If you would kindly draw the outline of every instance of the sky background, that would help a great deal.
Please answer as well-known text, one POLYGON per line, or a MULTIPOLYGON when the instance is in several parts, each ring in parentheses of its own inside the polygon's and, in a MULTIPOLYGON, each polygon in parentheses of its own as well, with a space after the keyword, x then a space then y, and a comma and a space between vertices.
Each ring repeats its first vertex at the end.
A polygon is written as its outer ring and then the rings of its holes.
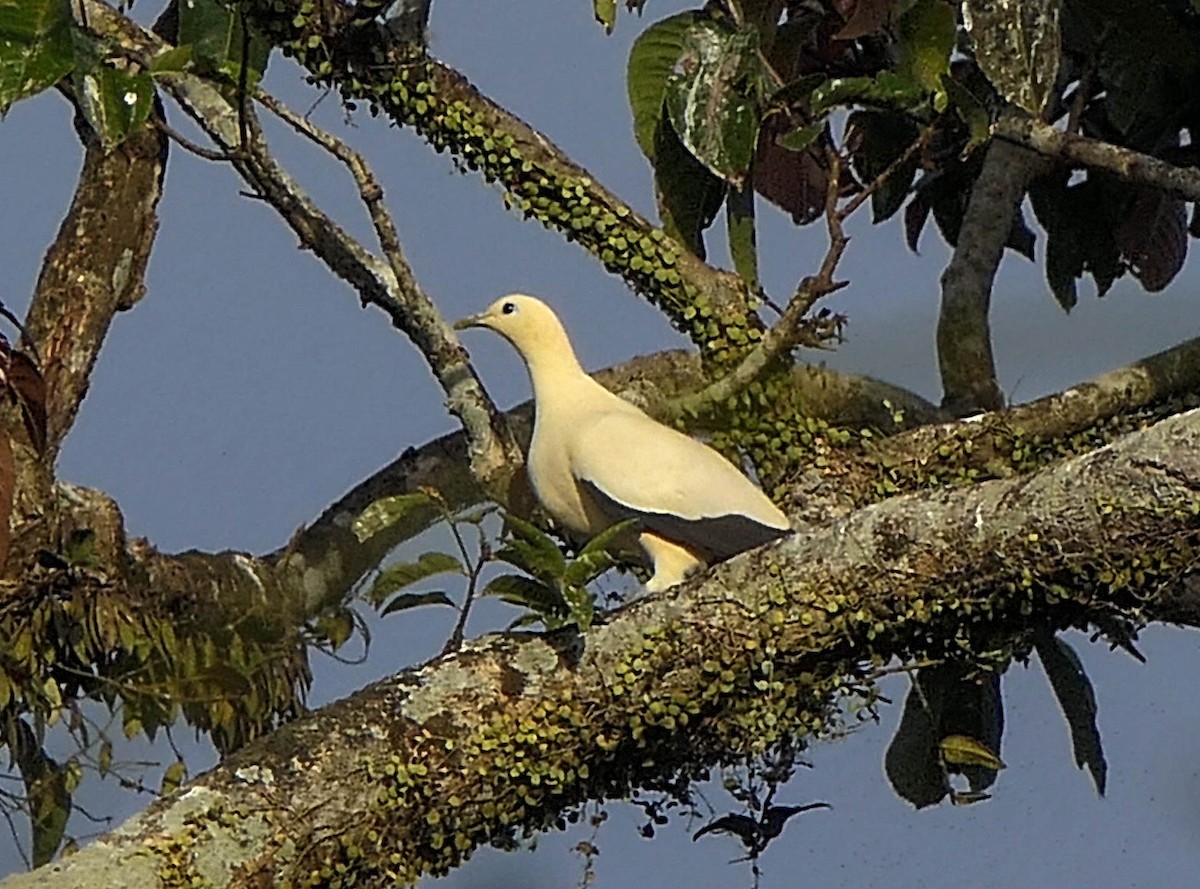
MULTIPOLYGON (((164 549, 272 551, 343 492, 399 454, 453 428, 440 390, 410 344, 305 252, 269 207, 244 197, 234 172, 173 148, 146 299, 116 320, 76 426, 62 450, 60 478, 106 490, 121 504, 130 535, 144 535, 164 549)), ((1002 754, 1009 767, 983 805, 916 812, 890 792, 881 760, 901 708, 845 740, 817 744, 779 803, 827 802, 835 808, 797 816, 763 859, 763 886, 1064 887, 1189 885, 1200 865, 1200 777, 1193 752, 1200 737, 1200 707, 1190 693, 1200 635, 1153 627, 1141 641, 1148 665, 1072 635, 1097 690, 1101 729, 1110 767, 1107 799, 1073 765, 1067 730, 1038 666, 1013 666, 1005 680, 1007 726, 1002 754)), ((448 318, 460 317, 513 290, 540 294, 561 313, 586 367, 598 369, 646 352, 687 345, 660 316, 580 249, 503 209, 499 195, 405 132, 360 113, 348 126, 333 96, 313 116, 364 151, 382 182, 414 272, 448 318)), ((592 23, 590 2, 437 0, 432 17, 432 51, 467 74, 485 93, 532 123, 631 205, 654 217, 650 170, 634 143, 625 95, 624 65, 629 45, 646 23, 688 6, 653 0, 643 21, 624 12, 612 37, 592 23)), ((1083 283, 1079 306, 1067 317, 1051 299, 1038 266, 1008 254, 993 297, 993 328, 1002 389, 1015 401, 1029 400, 1199 334, 1196 262, 1162 294, 1148 295, 1124 280, 1102 301, 1083 283)), ((906 250, 898 220, 874 230, 863 213, 855 220, 842 274, 852 284, 827 302, 851 318, 844 347, 809 358, 897 383, 938 400, 934 347, 939 276, 950 254, 931 223, 916 256, 906 250)), ((50 94, 18 104, 0 124, 0 300, 21 314, 75 184, 80 158, 66 102, 50 94)), ((689 839, 698 825, 676 820, 649 842, 637 834, 641 810, 617 803, 598 838, 597 886, 750 886, 751 877, 732 838, 689 839)), ((404 615, 373 624, 374 644, 366 663, 348 667, 315 654, 314 706, 437 652, 451 626, 449 611, 404 615)), ((452 887, 571 886, 583 867, 570 849, 591 831, 544 835, 533 854, 484 852, 443 882, 452 887)), ((760 202, 762 275, 767 291, 782 300, 816 267, 826 246, 821 226, 800 229, 760 202)), ((367 240, 370 228, 345 170, 310 146, 269 125, 276 154, 329 212, 367 240)), ((528 398, 528 382, 516 356, 499 338, 480 332, 465 340, 491 393, 503 407, 528 398)), ((303 112, 317 100, 290 63, 275 55, 266 86, 303 112)), ((90 777, 78 799, 93 810, 126 815, 145 803, 90 777)), ((211 751, 178 732, 194 770, 212 763, 211 751)), ((492 605, 475 614, 476 632, 504 625, 507 615, 492 605)), ((20 866, 10 839, 0 827, 0 874, 20 866)), ((170 761, 170 752, 136 741, 123 754, 170 761)), ((443 543, 434 533, 395 554, 399 559, 443 543)), ((704 792, 719 813, 733 806, 714 784, 704 792)), ((883 689, 899 703, 908 683, 896 678, 883 689)), ((709 237, 717 262, 724 233, 719 222, 709 237)))

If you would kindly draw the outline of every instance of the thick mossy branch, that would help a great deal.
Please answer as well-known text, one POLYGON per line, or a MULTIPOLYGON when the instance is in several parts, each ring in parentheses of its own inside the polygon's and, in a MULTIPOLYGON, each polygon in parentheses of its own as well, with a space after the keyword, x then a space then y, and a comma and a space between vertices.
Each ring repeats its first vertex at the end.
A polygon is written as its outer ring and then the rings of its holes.
POLYGON ((820 531, 741 556, 681 588, 627 607, 584 635, 496 635, 472 643, 462 652, 388 679, 279 730, 51 870, 10 879, 3 886, 81 886, 115 862, 125 862, 129 884, 166 866, 159 850, 164 841, 213 887, 258 885, 265 879, 292 885, 371 886, 446 871, 483 842, 507 844, 515 831, 552 826, 565 810, 585 799, 609 797, 753 754, 787 737, 806 737, 827 727, 842 680, 870 658, 980 656, 1006 634, 1032 627, 1156 619, 1161 599, 1176 619, 1200 620, 1200 603, 1178 594, 1200 562, 1200 412, 1170 418, 1094 452, 1027 477, 887 500, 820 531))

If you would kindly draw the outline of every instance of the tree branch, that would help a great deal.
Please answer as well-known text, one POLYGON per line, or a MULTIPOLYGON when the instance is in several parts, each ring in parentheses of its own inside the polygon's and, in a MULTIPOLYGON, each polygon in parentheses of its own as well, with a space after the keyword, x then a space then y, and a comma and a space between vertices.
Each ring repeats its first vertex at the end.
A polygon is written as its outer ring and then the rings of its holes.
POLYGON ((1004 406, 1004 397, 997 382, 988 315, 993 284, 1012 225, 1030 183, 1044 168, 1033 153, 1007 142, 995 140, 988 145, 981 172, 974 183, 951 260, 942 275, 942 298, 937 333, 938 360, 944 392, 943 407, 957 416, 982 410, 996 410, 1004 406))
MULTIPOLYGON (((77 113, 76 127, 85 148, 84 159, 74 197, 56 238, 46 254, 25 325, 37 346, 47 387, 48 439, 46 461, 52 466, 61 443, 71 427, 90 384, 90 375, 115 313, 130 308, 144 295, 144 275, 158 225, 157 210, 167 158, 167 141, 154 126, 143 127, 116 150, 108 153, 77 113)), ((161 108, 154 109, 152 116, 161 116, 161 108)))
POLYGON ((987 647, 1005 627, 1085 624, 1089 617, 1154 619, 1160 598, 1176 619, 1197 620, 1200 608, 1181 581, 1196 569, 1200 524, 1200 412, 1192 411, 1030 477, 888 500, 812 535, 797 537, 734 559, 668 596, 647 597, 577 639, 573 633, 489 635, 456 654, 392 677, 286 726, 67 860, 3 882, 4 889, 153 883, 169 867, 218 887, 301 880, 327 869, 362 887, 446 871, 478 844, 504 841, 518 828, 542 829, 575 803, 699 773, 717 761, 829 726, 841 678, 870 656, 942 657, 959 642, 987 647), (1124 571, 1150 558, 1154 571, 1124 571))
POLYGON ((1200 201, 1200 169, 1178 166, 1149 155, 1103 141, 1056 129, 1051 125, 1024 115, 1013 114, 1002 117, 992 129, 995 139, 1033 150, 1049 158, 1065 162, 1075 167, 1084 167, 1108 171, 1126 180, 1156 187, 1173 196, 1191 202, 1200 201))

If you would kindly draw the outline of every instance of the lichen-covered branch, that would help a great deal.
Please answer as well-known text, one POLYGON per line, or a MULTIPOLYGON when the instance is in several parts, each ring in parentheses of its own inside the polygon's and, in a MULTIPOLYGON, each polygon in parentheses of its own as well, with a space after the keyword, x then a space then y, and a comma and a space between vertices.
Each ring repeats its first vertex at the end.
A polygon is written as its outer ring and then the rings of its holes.
POLYGON ((732 331, 746 332, 761 326, 751 309, 752 293, 736 275, 708 266, 610 192, 541 133, 482 94, 455 70, 396 39, 388 28, 362 20, 359 8, 334 1, 319 5, 298 0, 279 3, 249 3, 249 14, 274 42, 306 68, 314 80, 334 86, 345 98, 365 102, 398 124, 415 128, 438 152, 445 151, 503 189, 505 204, 559 232, 591 252, 600 262, 661 308, 678 328, 688 334, 707 356, 722 361, 740 352, 740 345, 727 335, 732 331))
POLYGON ((90 383, 90 374, 115 313, 132 307, 144 294, 144 274, 157 229, 157 210, 167 158, 166 138, 152 126, 145 127, 109 153, 81 120, 76 126, 84 143, 84 159, 75 194, 55 240, 47 252, 25 325, 37 346, 47 387, 47 463, 52 465, 61 442, 70 429, 90 383))
POLYGON ((39 871, 6 879, 4 889, 114 885, 149 886, 165 874, 218 887, 276 884, 367 887, 446 871, 481 843, 505 842, 516 829, 544 829, 580 800, 613 796, 760 751, 787 736, 809 734, 829 725, 839 680, 867 656, 938 656, 994 642, 996 630, 1083 624, 1092 616, 1153 620, 1161 597, 1175 619, 1200 619, 1200 607, 1184 582, 1200 564, 1200 411, 1177 416, 1033 476, 885 501, 828 528, 742 555, 671 594, 642 599, 579 638, 572 633, 489 635, 458 653, 388 679, 275 732, 75 855, 39 871))
POLYGON ((981 410, 997 410, 1005 404, 996 376, 989 320, 992 286, 1011 228, 1029 184, 1043 168, 1035 154, 1011 143, 997 140, 989 143, 980 173, 973 186, 953 255, 942 276, 941 306, 937 331, 937 352, 944 394, 943 408, 959 416, 981 410))

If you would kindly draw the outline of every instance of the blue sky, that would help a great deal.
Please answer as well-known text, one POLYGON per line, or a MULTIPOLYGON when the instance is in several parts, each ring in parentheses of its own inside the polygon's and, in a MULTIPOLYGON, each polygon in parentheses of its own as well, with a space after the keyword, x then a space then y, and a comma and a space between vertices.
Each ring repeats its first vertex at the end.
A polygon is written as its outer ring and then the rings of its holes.
MULTIPOLYGON (((108 490, 122 506, 131 532, 166 548, 272 550, 351 486, 405 449, 453 428, 438 388, 413 347, 306 253, 268 207, 238 195, 241 184, 231 170, 174 151, 145 301, 117 320, 59 467, 62 478, 108 490)), ((1196 635, 1156 628, 1143 640, 1148 666, 1073 636, 1097 688, 1110 773, 1108 798, 1100 801, 1072 762, 1067 731, 1037 666, 1009 670, 1004 758, 1009 766, 986 804, 914 813, 887 788, 881 761, 900 708, 849 738, 817 745, 781 802, 829 801, 835 808, 797 817, 765 857, 763 887, 892 885, 925 887, 1177 885, 1200 864, 1200 779, 1193 755, 1200 714, 1185 682, 1199 662, 1196 635)), ((476 311, 501 293, 518 290, 542 295, 561 312, 586 367, 601 368, 647 351, 686 345, 658 315, 578 248, 504 210, 497 194, 404 132, 361 114, 347 127, 333 97, 320 103, 314 117, 364 150, 383 183, 411 264, 425 288, 450 318, 476 311)), ((644 24, 686 5, 651 1, 644 20, 624 14, 611 38, 592 22, 589 3, 439 0, 432 21, 432 50, 538 128, 631 204, 653 216, 649 169, 632 138, 622 76, 628 46, 644 24)), ((1147 295, 1123 281, 1102 301, 1084 284, 1078 309, 1066 317, 1049 296, 1039 268, 1009 255, 994 295, 993 325, 1002 386, 1016 401, 1033 398, 1200 333, 1195 263, 1163 294, 1147 295)), ((842 274, 853 283, 828 303, 851 318, 845 346, 811 358, 906 385, 934 400, 939 396, 933 348, 938 281, 949 253, 931 225, 916 256, 906 250, 898 222, 875 229, 857 219, 842 274)), ((74 186, 79 160, 66 102, 52 94, 17 105, 0 125, 0 297, 21 312, 74 186)), ((674 823, 649 842, 636 835, 641 811, 617 803, 599 838, 599 889, 638 882, 705 887, 750 885, 733 839, 689 840, 696 825, 674 823)), ((394 617, 376 627, 368 663, 353 668, 317 658, 316 704, 436 652, 449 629, 449 612, 394 617)), ((569 850, 587 831, 542 837, 534 854, 483 853, 446 881, 455 886, 572 885, 581 867, 569 850)), ((779 299, 815 267, 826 246, 820 226, 798 229, 773 210, 763 210, 760 237, 764 284, 779 299)), ((330 211, 365 238, 370 229, 343 169, 274 126, 271 135, 280 158, 330 211)), ((466 341, 491 392, 502 406, 528 398, 528 383, 516 355, 498 338, 480 333, 466 341)), ((291 65, 276 56, 266 84, 301 111, 316 101, 291 65)), ((140 803, 91 780, 83 802, 94 810, 130 811, 140 803)), ((501 625, 505 615, 490 607, 476 615, 477 632, 501 625)), ((0 873, 16 865, 9 839, 0 832, 0 873)), ((719 812, 732 806, 715 784, 704 792, 719 812)), ((135 743, 128 755, 171 757, 135 743)), ((905 682, 894 679, 885 691, 901 701, 905 682)), ((194 747, 196 769, 209 760, 203 744, 194 747)), ((709 238, 720 261, 720 224, 709 238)), ((414 541, 409 556, 431 542, 414 541)))

